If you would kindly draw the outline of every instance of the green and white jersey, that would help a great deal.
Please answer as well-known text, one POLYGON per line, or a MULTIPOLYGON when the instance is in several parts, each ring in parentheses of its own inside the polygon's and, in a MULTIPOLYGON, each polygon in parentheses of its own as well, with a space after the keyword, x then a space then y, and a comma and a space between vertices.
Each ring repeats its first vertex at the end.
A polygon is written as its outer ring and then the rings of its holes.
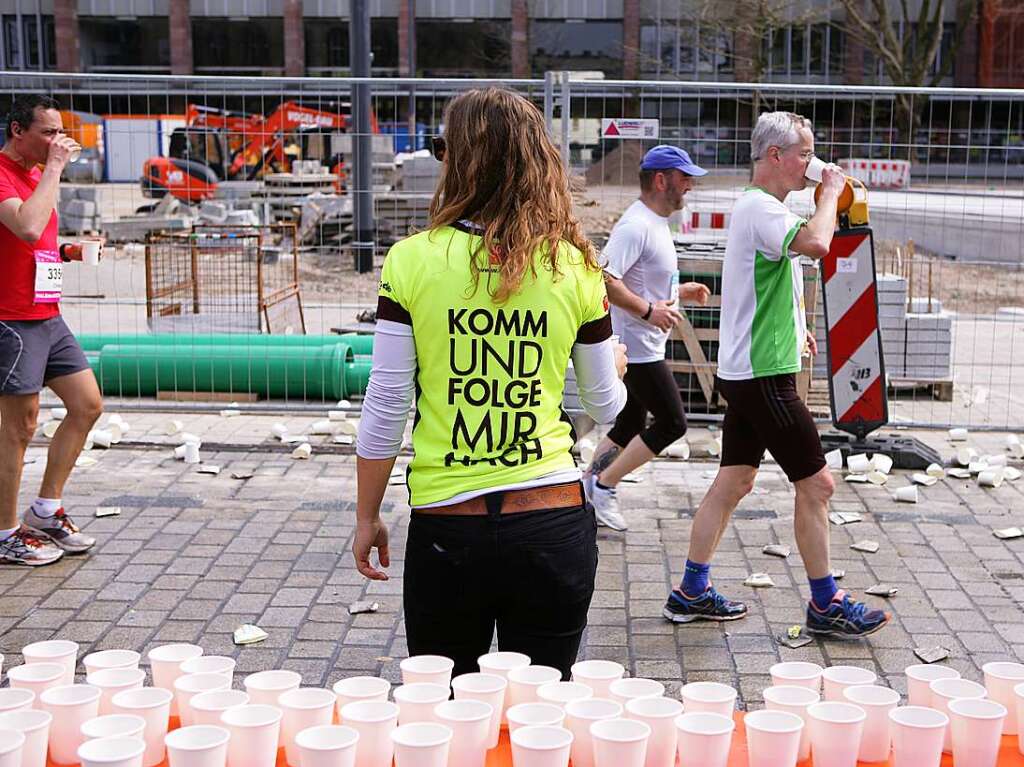
POLYGON ((786 205, 760 188, 748 187, 737 201, 732 211, 723 268, 719 355, 717 376, 726 380, 742 380, 798 372, 801 368, 801 355, 805 344, 806 328, 802 272, 798 254, 789 251, 790 244, 806 221, 788 209, 786 205))

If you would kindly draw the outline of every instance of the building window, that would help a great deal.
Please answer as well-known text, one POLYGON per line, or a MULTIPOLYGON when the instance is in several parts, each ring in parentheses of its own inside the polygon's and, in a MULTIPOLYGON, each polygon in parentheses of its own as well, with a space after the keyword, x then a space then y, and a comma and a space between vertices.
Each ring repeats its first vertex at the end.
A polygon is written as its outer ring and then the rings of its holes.
POLYGON ((79 32, 82 40, 81 51, 86 71, 119 71, 156 70, 167 69, 170 64, 169 30, 166 18, 156 17, 144 17, 128 20, 105 17, 81 17, 79 23, 79 32))
POLYGON ((416 44, 416 68, 420 75, 430 77, 452 77, 482 73, 508 73, 511 69, 510 49, 511 21, 476 20, 469 23, 434 19, 417 19, 415 26, 416 44), (451 46, 450 41, 458 39, 460 44, 451 46))
POLYGON ((18 16, 13 14, 4 15, 0 27, 3 39, 4 66, 9 69, 22 69, 35 70, 56 68, 56 51, 53 15, 21 14, 21 24, 19 29, 18 16))
MULTIPOLYGON (((307 18, 305 22, 305 43, 306 71, 312 74, 350 69, 349 25, 347 21, 321 18, 317 19, 307 18)), ((376 73, 390 73, 397 69, 397 20, 393 18, 371 18, 371 31, 372 70, 376 73)))
POLYGON ((210 17, 192 18, 194 63, 196 70, 216 73, 276 70, 283 68, 283 18, 255 18, 244 20, 210 17))
POLYGON ((535 74, 541 74, 548 70, 601 70, 609 77, 618 77, 622 75, 623 53, 623 30, 621 21, 542 21, 531 21, 530 32, 530 43, 532 64, 535 74))

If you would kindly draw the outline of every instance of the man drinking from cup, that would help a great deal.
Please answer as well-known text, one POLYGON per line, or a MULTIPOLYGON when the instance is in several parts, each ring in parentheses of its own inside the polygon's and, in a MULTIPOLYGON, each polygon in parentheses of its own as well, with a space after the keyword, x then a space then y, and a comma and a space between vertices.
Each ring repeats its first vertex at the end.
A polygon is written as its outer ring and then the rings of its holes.
POLYGON ((95 539, 82 533, 65 512, 61 500, 65 483, 90 431, 102 411, 101 394, 83 351, 59 313, 64 262, 82 259, 82 246, 58 244, 57 205, 61 173, 81 147, 64 132, 57 101, 42 95, 18 96, 7 117, 6 140, 0 152, 0 263, 6 279, 0 284, 0 563, 36 566, 56 562, 65 552, 80 553, 93 547, 95 539), (41 490, 19 524, 17 506, 25 451, 36 429, 40 391, 45 384, 64 402, 68 412, 51 440, 41 490))

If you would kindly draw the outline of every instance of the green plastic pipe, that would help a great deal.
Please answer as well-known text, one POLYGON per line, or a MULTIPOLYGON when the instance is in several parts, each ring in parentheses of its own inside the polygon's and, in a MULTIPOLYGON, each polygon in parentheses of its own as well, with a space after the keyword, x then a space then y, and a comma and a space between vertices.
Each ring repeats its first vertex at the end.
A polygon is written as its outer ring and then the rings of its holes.
POLYGON ((372 355, 374 336, 359 334, 325 335, 290 335, 217 333, 213 334, 164 333, 160 334, 79 334, 76 338, 84 351, 101 351, 106 345, 197 346, 280 346, 319 347, 332 345, 340 342, 348 345, 356 355, 372 355))
POLYGON ((345 370, 345 388, 349 396, 356 395, 364 395, 370 375, 371 367, 371 362, 369 358, 356 356, 355 361, 350 363, 346 363, 345 370))

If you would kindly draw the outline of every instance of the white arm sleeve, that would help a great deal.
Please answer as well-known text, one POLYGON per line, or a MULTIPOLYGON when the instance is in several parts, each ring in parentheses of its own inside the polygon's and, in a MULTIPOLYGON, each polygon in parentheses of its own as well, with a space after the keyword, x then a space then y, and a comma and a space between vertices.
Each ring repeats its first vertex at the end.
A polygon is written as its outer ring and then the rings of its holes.
POLYGON ((608 339, 594 344, 575 343, 570 351, 576 375, 579 398, 584 410, 595 422, 603 424, 612 422, 624 406, 626 401, 626 387, 618 377, 615 366, 613 341, 608 339))
POLYGON ((374 337, 372 368, 363 404, 356 446, 357 455, 364 458, 381 459, 394 457, 400 452, 409 411, 413 403, 417 365, 416 348, 411 326, 388 320, 378 320, 374 337))

